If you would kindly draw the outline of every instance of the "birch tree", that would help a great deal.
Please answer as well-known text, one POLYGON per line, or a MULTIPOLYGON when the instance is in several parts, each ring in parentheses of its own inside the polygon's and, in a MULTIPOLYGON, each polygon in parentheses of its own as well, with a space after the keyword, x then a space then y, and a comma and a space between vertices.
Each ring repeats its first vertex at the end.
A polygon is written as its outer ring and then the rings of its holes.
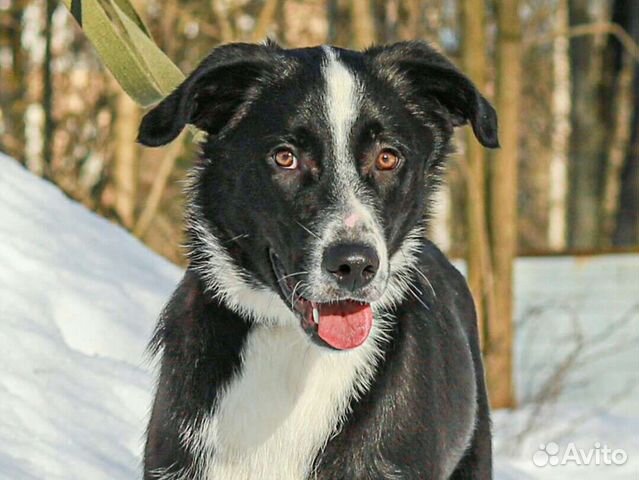
MULTIPOLYGON (((567 194, 569 142, 571 129, 570 120, 571 103, 569 41, 565 35, 559 35, 554 39, 552 47, 553 59, 553 74, 552 111, 553 123, 550 168, 548 191, 549 201, 548 238, 548 245, 553 250, 563 250, 566 246, 566 232, 567 212, 566 208, 567 194)), ((567 31, 569 26, 568 17, 568 0, 558 0, 555 16, 554 28, 558 31, 567 31)))

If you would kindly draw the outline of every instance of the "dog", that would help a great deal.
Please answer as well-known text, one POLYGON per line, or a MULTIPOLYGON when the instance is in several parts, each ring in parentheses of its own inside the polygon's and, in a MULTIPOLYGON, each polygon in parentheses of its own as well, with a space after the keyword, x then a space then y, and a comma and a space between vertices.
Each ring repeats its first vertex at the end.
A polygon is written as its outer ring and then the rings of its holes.
POLYGON ((473 301, 463 277, 426 236, 431 199, 439 184, 454 128, 469 122, 478 141, 488 148, 498 147, 496 112, 471 81, 426 42, 403 42, 359 52, 328 46, 287 50, 270 41, 263 44, 230 44, 214 49, 183 83, 142 118, 138 142, 156 147, 173 141, 188 123, 206 134, 187 189, 186 228, 190 265, 161 316, 150 349, 161 356, 159 378, 147 434, 143 478, 169 480, 489 479, 492 475, 490 419, 473 301))

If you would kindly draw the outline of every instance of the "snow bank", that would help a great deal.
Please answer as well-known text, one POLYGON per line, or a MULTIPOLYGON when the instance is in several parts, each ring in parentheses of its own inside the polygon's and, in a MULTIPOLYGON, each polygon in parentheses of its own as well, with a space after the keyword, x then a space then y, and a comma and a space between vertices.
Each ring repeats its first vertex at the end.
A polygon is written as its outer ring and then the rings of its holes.
POLYGON ((149 366, 145 363, 144 350, 160 310, 180 276, 180 270, 151 252, 124 231, 65 197, 57 188, 28 173, 14 161, 0 153, 0 479, 127 479, 140 477, 140 454, 152 383, 149 366))

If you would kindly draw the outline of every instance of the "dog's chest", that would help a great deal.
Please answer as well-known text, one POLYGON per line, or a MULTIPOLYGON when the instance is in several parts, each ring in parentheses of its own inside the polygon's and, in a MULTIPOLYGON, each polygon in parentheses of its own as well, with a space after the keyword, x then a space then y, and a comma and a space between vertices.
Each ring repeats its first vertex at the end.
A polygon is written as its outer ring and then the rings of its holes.
POLYGON ((300 480, 308 477, 314 459, 346 413, 351 398, 358 389, 366 388, 373 374, 375 357, 373 342, 369 342, 358 349, 350 352, 331 352, 312 345, 293 327, 272 328, 258 327, 250 333, 243 355, 243 370, 221 396, 205 437, 210 444, 206 450, 214 452, 206 461, 207 478, 218 480, 300 480))

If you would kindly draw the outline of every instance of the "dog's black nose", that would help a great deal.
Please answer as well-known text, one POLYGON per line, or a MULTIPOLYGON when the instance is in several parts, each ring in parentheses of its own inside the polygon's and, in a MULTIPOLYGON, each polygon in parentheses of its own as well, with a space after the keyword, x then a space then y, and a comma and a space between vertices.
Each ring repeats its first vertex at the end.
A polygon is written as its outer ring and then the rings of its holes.
POLYGON ((375 275, 379 267, 379 258, 375 249, 369 246, 360 244, 337 244, 327 248, 324 252, 323 259, 323 266, 324 270, 334 277, 340 287, 350 291, 355 291, 365 286, 371 282, 375 275))

